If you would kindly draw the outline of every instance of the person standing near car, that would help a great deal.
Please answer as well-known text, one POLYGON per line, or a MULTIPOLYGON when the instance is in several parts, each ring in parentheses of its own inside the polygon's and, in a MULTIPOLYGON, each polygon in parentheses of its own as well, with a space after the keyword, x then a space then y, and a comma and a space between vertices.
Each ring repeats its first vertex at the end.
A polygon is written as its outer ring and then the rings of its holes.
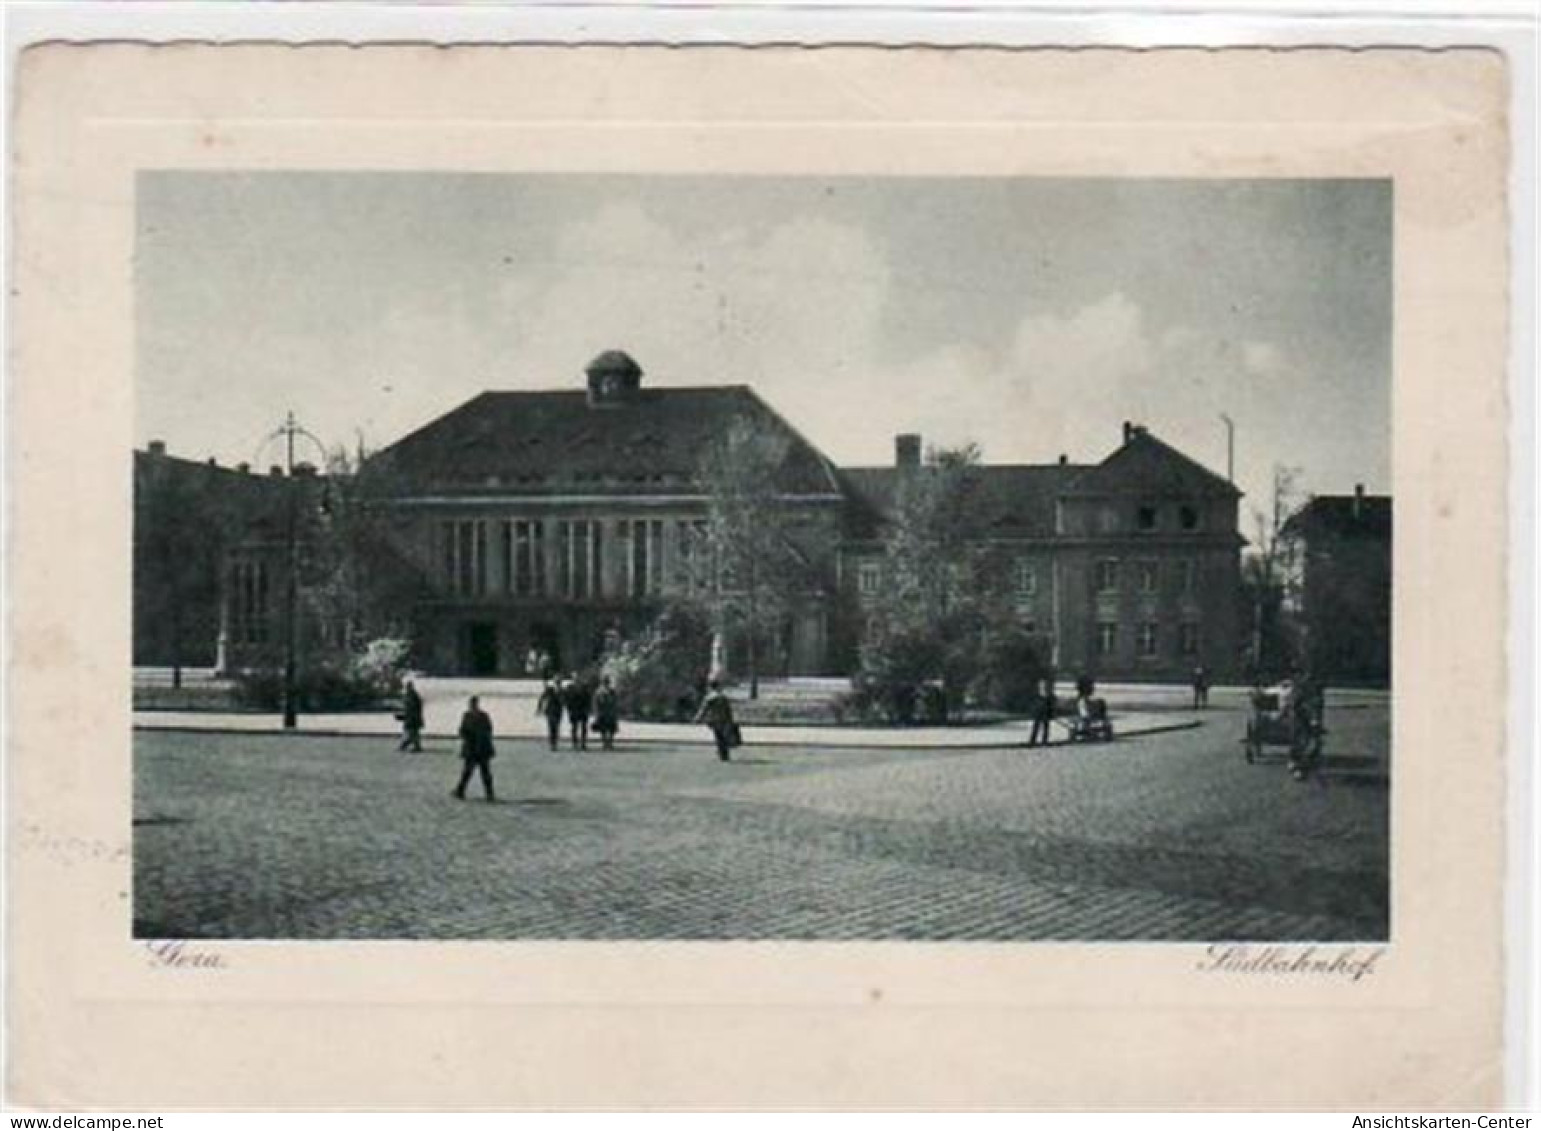
POLYGON ((479 698, 474 696, 468 700, 468 707, 461 721, 459 732, 462 742, 463 769, 458 783, 452 794, 456 799, 464 800, 466 788, 474 772, 480 772, 486 802, 496 801, 490 764, 495 755, 491 718, 479 708, 479 698))
POLYGON ((734 737, 735 725, 730 701, 724 693, 718 680, 709 680, 706 696, 695 716, 695 722, 705 722, 713 734, 719 759, 724 762, 729 761, 734 737))

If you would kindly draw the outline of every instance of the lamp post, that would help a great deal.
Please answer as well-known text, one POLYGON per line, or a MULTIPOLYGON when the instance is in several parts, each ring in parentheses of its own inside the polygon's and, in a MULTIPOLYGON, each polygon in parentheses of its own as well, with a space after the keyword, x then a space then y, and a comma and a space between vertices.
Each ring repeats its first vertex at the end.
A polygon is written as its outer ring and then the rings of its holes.
POLYGON ((282 698, 283 724, 284 729, 294 729, 297 724, 298 587, 297 578, 299 561, 297 481, 294 456, 296 437, 303 437, 311 441, 324 454, 325 450, 319 439, 299 425, 292 410, 287 413, 284 424, 269 437, 269 442, 282 437, 285 443, 285 526, 286 558, 284 655, 284 672, 282 698))

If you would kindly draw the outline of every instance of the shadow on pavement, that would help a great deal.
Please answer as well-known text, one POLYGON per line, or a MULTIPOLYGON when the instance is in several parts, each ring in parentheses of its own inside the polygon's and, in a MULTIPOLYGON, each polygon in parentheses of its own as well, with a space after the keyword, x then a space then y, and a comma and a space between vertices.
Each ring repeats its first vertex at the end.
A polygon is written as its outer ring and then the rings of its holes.
POLYGON ((1380 764, 1380 760, 1372 756, 1360 755, 1324 755, 1320 763, 1321 768, 1325 770, 1343 770, 1377 768, 1380 764))
POLYGON ((1366 788, 1370 787, 1383 788, 1389 786, 1389 775, 1381 774, 1349 774, 1325 772, 1321 772, 1317 775, 1325 783, 1338 786, 1366 788))

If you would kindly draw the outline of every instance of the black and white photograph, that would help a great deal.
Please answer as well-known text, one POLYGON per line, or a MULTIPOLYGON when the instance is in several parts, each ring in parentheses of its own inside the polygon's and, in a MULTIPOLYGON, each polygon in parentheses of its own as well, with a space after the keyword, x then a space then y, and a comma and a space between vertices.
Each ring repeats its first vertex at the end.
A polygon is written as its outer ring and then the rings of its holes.
POLYGON ((521 8, 518 29, 488 25, 493 6, 432 5, 429 41, 322 28, 323 5, 283 6, 310 38, 267 41, 255 5, 213 38, 48 40, 17 53, 7 402, 7 963, 10 1096, 47 1111, 1499 1111, 1532 1077, 1510 996, 1528 983, 1526 821, 1524 580, 1533 381, 1515 365, 1521 197, 1510 178, 1527 75, 1454 24, 1408 50, 1312 16, 1265 45, 1109 22, 1066 39, 984 15, 946 35, 915 12, 873 23, 831 8, 812 39, 777 33, 765 6, 730 14, 702 41, 699 5, 658 9, 643 40, 603 6, 521 8))
POLYGON ((1388 178, 649 174, 142 168, 133 195, 132 936, 146 940, 555 940, 1272 943, 1386 944, 1398 936, 1391 894, 1393 182, 1388 178))

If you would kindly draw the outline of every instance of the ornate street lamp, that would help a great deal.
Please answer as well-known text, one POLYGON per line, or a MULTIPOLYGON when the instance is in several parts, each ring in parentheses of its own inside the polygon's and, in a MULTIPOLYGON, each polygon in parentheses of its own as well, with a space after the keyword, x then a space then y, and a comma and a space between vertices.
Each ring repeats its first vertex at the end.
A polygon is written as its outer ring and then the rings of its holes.
POLYGON ((297 675, 298 601, 297 581, 299 558, 297 519, 299 486, 295 472, 295 439, 300 436, 314 444, 325 462, 325 447, 317 437, 299 425, 292 410, 287 413, 284 424, 267 438, 263 446, 282 437, 285 443, 286 576, 285 609, 285 650, 283 692, 283 725, 285 729, 294 729, 297 724, 297 675))

